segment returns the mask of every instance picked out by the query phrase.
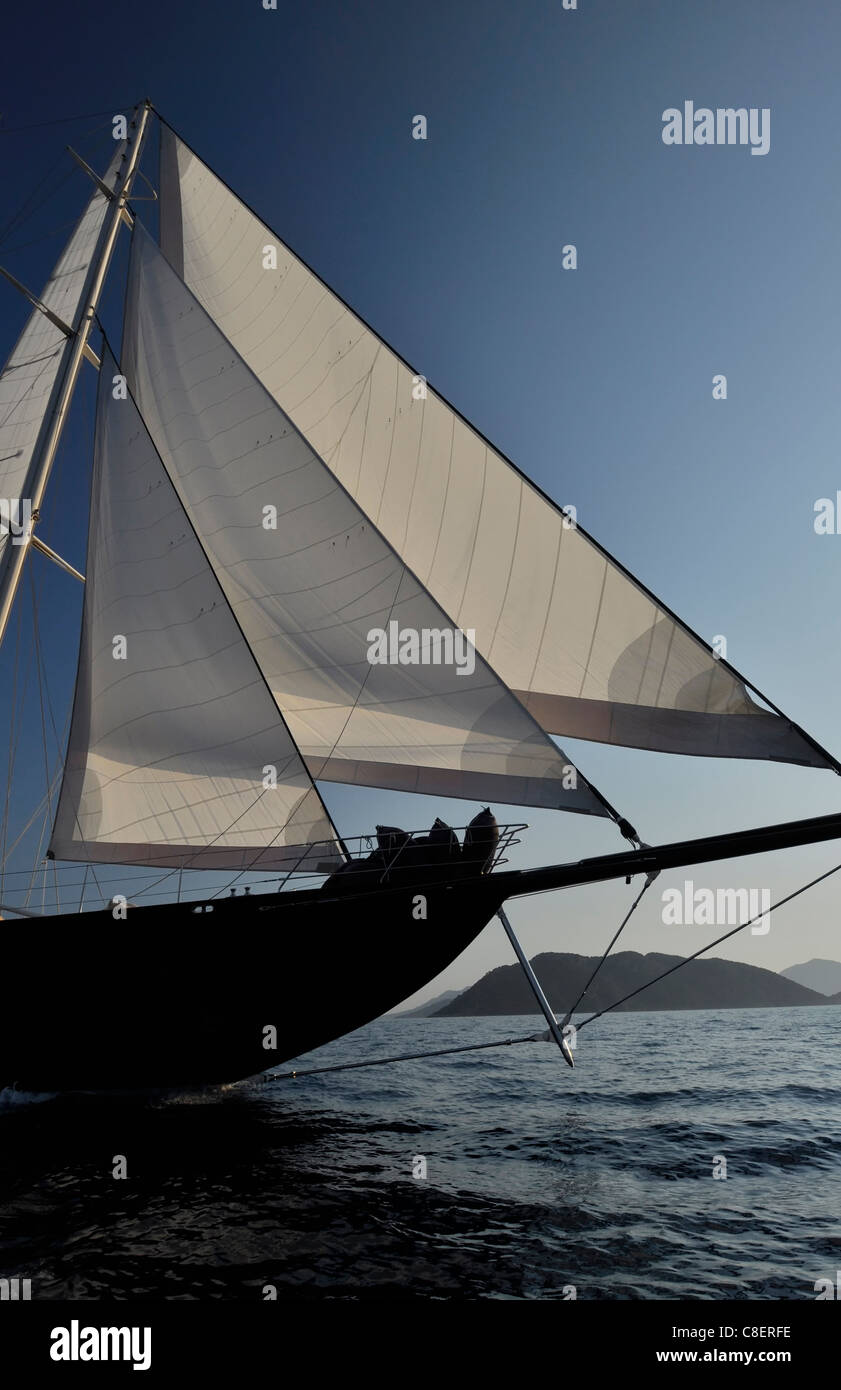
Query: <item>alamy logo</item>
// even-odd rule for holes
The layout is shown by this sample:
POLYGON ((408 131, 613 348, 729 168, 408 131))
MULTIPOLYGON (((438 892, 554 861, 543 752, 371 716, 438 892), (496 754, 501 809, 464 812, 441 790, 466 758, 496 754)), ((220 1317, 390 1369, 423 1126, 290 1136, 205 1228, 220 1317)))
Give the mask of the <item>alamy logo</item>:
POLYGON ((832 1278, 821 1278, 815 1281, 813 1287, 817 1296, 816 1301, 827 1300, 831 1301, 836 1300, 841 1302, 841 1270, 837 1270, 834 1283, 832 1278))
POLYGON ((766 935, 770 927, 771 889, 742 888, 696 889, 692 880, 687 880, 681 888, 663 889, 661 919, 664 925, 703 925, 714 926, 745 925, 752 921, 751 935, 766 935))
POLYGON ((0 498, 0 537, 11 536, 13 544, 19 545, 24 544, 31 530, 32 522, 32 511, 30 499, 8 498, 0 498))
POLYGON ((766 155, 770 148, 770 108, 718 108, 714 110, 702 107, 695 110, 693 101, 685 101, 682 113, 678 108, 668 108, 662 112, 663 127, 662 134, 663 143, 669 145, 751 145, 751 155, 766 155))
POLYGON ((367 634, 368 649, 367 656, 369 664, 456 665, 458 675, 471 675, 475 669, 475 630, 469 629, 465 632, 460 629, 401 628, 396 620, 391 620, 387 630, 380 628, 371 629, 367 634))
POLYGON ((51 1332, 50 1358, 56 1361, 129 1361, 133 1363, 133 1370, 148 1370, 151 1364, 151 1327, 108 1327, 80 1326, 80 1321, 73 1319, 68 1327, 54 1327, 51 1332))
POLYGON ((0 1301, 31 1300, 31 1279, 14 1277, 12 1278, 0 1278, 0 1301))
POLYGON ((819 498, 814 504, 815 517, 814 522, 814 530, 816 534, 841 534, 841 489, 836 494, 835 500, 828 498, 819 498))

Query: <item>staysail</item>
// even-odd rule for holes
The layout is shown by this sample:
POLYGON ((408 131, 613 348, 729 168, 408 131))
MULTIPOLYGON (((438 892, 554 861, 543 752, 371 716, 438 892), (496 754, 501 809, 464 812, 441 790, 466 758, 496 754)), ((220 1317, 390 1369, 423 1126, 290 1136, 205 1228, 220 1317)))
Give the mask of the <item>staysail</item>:
POLYGON ((134 231, 124 327, 123 366, 144 421, 312 779, 606 815, 607 806, 453 625, 449 619, 257 379, 141 227, 134 231), (418 651, 372 653, 372 633, 396 632, 418 634, 418 651))
POLYGON ((788 720, 760 705, 734 671, 578 527, 421 379, 233 194, 165 124, 161 128, 161 244, 167 258, 287 416, 432 597, 459 627, 475 630, 476 649, 544 730, 554 734, 673 753, 783 761, 838 769, 832 758, 788 720))
POLYGON ((108 350, 104 352, 100 371, 91 514, 80 660, 65 771, 49 852, 57 859, 210 869, 311 868, 341 863, 332 825, 264 681, 108 350))
MULTIPOLYGON (((0 377, 0 496, 10 507, 12 529, 5 517, 0 534, 0 572, 2 576, 6 547, 13 543, 14 528, 24 524, 22 505, 31 493, 32 467, 39 437, 74 341, 40 310, 34 307, 0 377)), ((102 229, 108 199, 98 188, 94 193, 41 294, 41 302, 69 328, 75 329, 88 274, 102 229)), ((107 187, 114 188, 125 150, 125 142, 119 143, 103 180, 107 187)))

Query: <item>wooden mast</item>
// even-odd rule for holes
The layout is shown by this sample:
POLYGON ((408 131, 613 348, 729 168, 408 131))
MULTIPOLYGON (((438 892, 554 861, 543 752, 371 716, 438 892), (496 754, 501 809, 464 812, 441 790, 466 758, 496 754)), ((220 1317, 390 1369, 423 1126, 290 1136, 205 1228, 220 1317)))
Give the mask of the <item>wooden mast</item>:
POLYGON ((59 394, 52 408, 51 416, 39 450, 31 490, 31 522, 28 532, 11 545, 0 581, 0 645, 4 638, 30 546, 33 542, 33 533, 83 360, 90 352, 89 339, 102 290, 116 243, 121 221, 131 221, 126 204, 138 165, 152 105, 147 99, 136 109, 132 124, 134 135, 127 146, 125 171, 122 180, 111 195, 111 205, 106 217, 98 255, 92 267, 84 294, 82 311, 59 394))

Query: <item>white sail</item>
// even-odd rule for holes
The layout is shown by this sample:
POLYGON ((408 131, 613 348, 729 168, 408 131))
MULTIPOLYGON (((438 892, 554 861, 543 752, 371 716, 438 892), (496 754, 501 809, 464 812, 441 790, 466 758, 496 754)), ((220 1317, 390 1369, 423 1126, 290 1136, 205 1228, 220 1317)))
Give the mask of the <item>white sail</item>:
MULTIPOLYGON (((13 543, 14 527, 23 527, 25 514, 22 505, 30 496, 33 458, 47 412, 60 381, 65 360, 72 347, 72 340, 38 309, 33 309, 13 350, 0 375, 0 501, 9 507, 13 525, 10 530, 7 518, 0 532, 0 574, 3 567, 5 549, 13 543)), ((103 192, 96 189, 39 298, 68 328, 76 328, 84 288, 109 203, 103 192)), ((102 181, 109 187, 115 187, 126 144, 121 142, 102 181)))
POLYGON ((772 759, 825 767, 834 764, 787 720, 759 706, 743 683, 708 648, 578 528, 432 390, 424 398, 412 371, 255 216, 167 127, 162 126, 161 247, 226 336, 298 429, 437 602, 460 627, 475 629, 477 650, 546 730, 562 735, 675 753, 772 759), (276 269, 266 267, 269 248, 276 248, 276 269))
POLYGON ((463 638, 259 382, 143 230, 135 231, 126 305, 123 365, 140 411, 256 659, 313 778, 401 790, 606 814, 604 805, 550 739, 463 638))
POLYGON ((284 868, 340 863, 332 826, 131 399, 113 396, 114 359, 106 352, 100 375, 91 516, 80 662, 64 778, 50 848, 54 858, 208 869, 284 868))

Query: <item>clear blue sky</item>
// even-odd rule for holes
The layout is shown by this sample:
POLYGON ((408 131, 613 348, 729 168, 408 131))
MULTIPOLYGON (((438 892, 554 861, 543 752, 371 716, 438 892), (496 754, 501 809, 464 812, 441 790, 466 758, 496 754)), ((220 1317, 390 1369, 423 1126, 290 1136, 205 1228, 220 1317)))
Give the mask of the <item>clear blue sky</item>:
MULTIPOLYGON (((729 660, 839 756, 841 537, 814 534, 813 503, 841 488, 841 361, 837 123, 841 10, 823 0, 680 0, 581 0, 575 12, 552 0, 316 3, 263 10, 261 0, 109 7, 81 2, 13 8, 4 19, 0 131, 77 113, 120 111, 147 94, 211 165, 403 355, 561 504, 575 503, 582 523, 701 634, 727 636, 729 660), (697 105, 771 107, 771 152, 753 158, 746 147, 664 147, 661 112, 690 98, 697 105), (579 270, 561 270, 561 246, 578 245, 579 270), (727 373, 728 401, 712 400, 713 374, 727 373), (427 142, 410 138, 414 114, 428 117, 427 142)), ((832 774, 776 766, 674 758, 567 743, 584 770, 650 842, 837 810, 841 784, 832 774)), ((513 905, 528 949, 594 950, 607 942, 630 890, 617 885, 513 905)), ((3 224, 70 142, 102 167, 110 144, 104 116, 0 137, 3 224)), ((837 957, 840 880, 775 917, 769 937, 736 937, 721 953, 777 968, 814 955, 837 957)), ((94 384, 86 381, 42 533, 81 566, 87 465, 81 445, 94 384)), ((0 261, 38 290, 61 243, 60 234, 24 244, 74 217, 86 190, 78 171, 0 249, 0 261)), ((529 812, 532 829, 518 862, 546 862, 621 847, 614 828, 583 818, 529 812)), ((74 583, 38 565, 51 683, 60 707, 76 652, 74 583)), ((692 873, 699 885, 792 887, 841 855, 832 845, 692 873)), ((326 796, 343 830, 355 834, 383 817, 424 824, 433 808, 329 789, 326 796)), ((628 938, 628 947, 684 953, 701 945, 706 928, 663 928, 655 901, 628 938)), ((434 988, 463 984, 510 953, 492 929, 434 988)), ((40 715, 33 702, 16 797, 37 783, 40 715)), ((10 347, 25 312, 13 289, 0 285, 0 356, 10 347)), ((104 312, 116 335, 121 295, 115 283, 104 312)), ((437 806, 459 821, 475 807, 437 806)))

